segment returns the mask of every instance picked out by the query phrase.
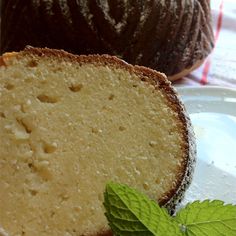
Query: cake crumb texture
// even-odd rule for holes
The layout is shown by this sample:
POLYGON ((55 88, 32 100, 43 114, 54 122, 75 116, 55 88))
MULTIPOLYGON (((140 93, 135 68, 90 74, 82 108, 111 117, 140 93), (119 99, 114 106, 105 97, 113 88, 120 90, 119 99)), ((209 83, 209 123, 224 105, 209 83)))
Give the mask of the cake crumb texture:
POLYGON ((0 68, 0 207, 0 226, 10 235, 69 235, 108 235, 109 230, 102 205, 105 185, 109 180, 127 184, 138 189, 162 204, 168 204, 190 180, 194 149, 191 145, 190 127, 181 104, 163 75, 154 71, 138 67, 133 67, 113 57, 105 56, 84 56, 76 57, 63 52, 44 49, 30 49, 14 54, 4 54, 0 68), (157 78, 150 78, 152 74, 157 78))

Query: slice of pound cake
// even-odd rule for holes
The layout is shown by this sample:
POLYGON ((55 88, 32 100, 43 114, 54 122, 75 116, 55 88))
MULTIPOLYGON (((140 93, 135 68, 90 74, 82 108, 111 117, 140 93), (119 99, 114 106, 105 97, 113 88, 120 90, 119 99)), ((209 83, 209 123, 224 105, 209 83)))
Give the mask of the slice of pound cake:
POLYGON ((101 235, 111 235, 104 213, 103 202, 103 192, 108 181, 124 183, 143 192, 171 210, 182 197, 183 193, 190 182, 195 158, 195 145, 190 121, 177 95, 163 74, 144 67, 132 66, 114 57, 106 55, 76 56, 63 51, 28 47, 23 51, 16 53, 6 53, 0 59, 0 224, 1 231, 9 235, 39 236, 101 235))

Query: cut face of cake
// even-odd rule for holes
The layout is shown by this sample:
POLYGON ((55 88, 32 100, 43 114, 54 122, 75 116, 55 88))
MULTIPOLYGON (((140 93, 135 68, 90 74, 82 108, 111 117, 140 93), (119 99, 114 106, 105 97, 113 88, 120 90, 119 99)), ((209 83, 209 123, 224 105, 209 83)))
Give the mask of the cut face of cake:
POLYGON ((0 210, 0 227, 10 235, 111 235, 104 213, 103 202, 103 194, 106 183, 110 181, 124 183, 141 191, 171 210, 181 198, 191 179, 195 157, 195 147, 193 133, 189 119, 175 92, 163 74, 144 67, 132 66, 114 57, 105 55, 77 56, 58 50, 28 48, 21 52, 4 54, 0 60, 0 210))

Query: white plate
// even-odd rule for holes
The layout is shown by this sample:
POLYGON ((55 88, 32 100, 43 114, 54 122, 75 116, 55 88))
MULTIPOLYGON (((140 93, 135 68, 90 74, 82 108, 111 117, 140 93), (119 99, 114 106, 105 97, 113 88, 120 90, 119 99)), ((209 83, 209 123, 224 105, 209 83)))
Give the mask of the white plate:
POLYGON ((179 87, 177 89, 185 105, 193 124, 195 132, 197 144, 197 163, 192 183, 186 194, 183 204, 196 200, 213 199, 219 199, 229 203, 236 204, 236 90, 227 88, 209 87, 179 87))

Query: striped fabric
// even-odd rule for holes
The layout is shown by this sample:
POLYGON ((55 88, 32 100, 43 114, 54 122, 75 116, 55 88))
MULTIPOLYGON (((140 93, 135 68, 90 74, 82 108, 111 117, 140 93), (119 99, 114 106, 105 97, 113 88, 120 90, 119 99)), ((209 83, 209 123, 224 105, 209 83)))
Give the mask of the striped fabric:
POLYGON ((213 24, 215 39, 215 48, 209 57, 205 61, 203 65, 199 68, 186 77, 174 83, 175 86, 195 86, 212 85, 228 87, 232 87, 236 88, 236 0, 211 0, 212 15, 213 19, 213 24))

